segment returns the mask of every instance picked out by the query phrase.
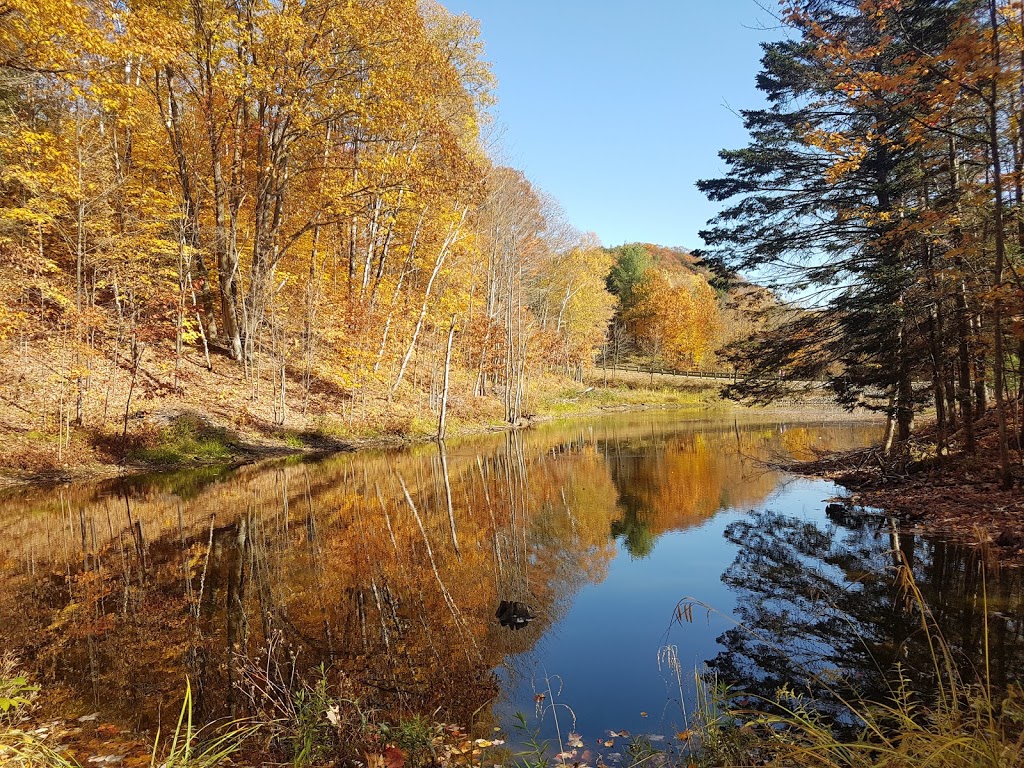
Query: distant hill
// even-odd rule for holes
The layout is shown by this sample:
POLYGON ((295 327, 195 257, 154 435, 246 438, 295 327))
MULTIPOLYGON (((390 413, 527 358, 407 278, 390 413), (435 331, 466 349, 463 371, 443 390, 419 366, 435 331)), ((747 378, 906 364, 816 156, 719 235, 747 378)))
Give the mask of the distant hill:
MULTIPOLYGON (((712 271, 702 265, 700 260, 691 249, 684 246, 667 246, 644 242, 624 244, 625 245, 640 245, 650 256, 655 266, 665 271, 671 280, 672 275, 681 273, 696 274, 711 282, 713 277, 712 271)), ((730 279, 729 289, 720 295, 723 307, 744 312, 760 310, 779 303, 775 293, 767 288, 750 282, 734 274, 730 279)))
POLYGON ((668 246, 641 242, 625 244, 609 250, 620 252, 625 249, 639 246, 649 256, 651 266, 658 270, 675 286, 690 282, 695 275, 706 281, 714 288, 718 298, 718 310, 716 339, 713 346, 715 362, 710 366, 725 365, 729 348, 757 334, 775 322, 772 317, 777 314, 774 310, 781 307, 781 302, 772 290, 750 282, 737 275, 732 275, 726 280, 716 279, 717 275, 702 263, 701 259, 688 248, 680 246, 668 246))
POLYGON ((681 246, 671 247, 648 243, 639 243, 652 257, 656 265, 670 271, 674 267, 687 269, 689 271, 703 274, 707 271, 698 268, 698 260, 689 249, 681 246))

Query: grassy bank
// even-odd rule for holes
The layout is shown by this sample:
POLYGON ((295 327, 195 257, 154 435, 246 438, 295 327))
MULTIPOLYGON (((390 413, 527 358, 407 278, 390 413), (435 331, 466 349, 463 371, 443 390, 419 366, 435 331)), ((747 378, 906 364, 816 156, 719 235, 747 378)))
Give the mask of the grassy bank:
MULTIPOLYGON (((393 394, 383 376, 338 386, 287 380, 284 399, 271 385, 265 372, 250 372, 248 378, 239 365, 225 358, 213 358, 211 370, 196 355, 185 355, 187 365, 167 372, 146 356, 135 375, 119 369, 94 373, 56 388, 47 384, 51 360, 29 358, 12 360, 0 380, 0 479, 8 482, 80 478, 141 470, 245 462, 276 454, 322 452, 430 439, 437 435, 440 393, 436 372, 413 371, 393 394)), ((528 376, 521 426, 555 418, 590 415, 608 411, 647 408, 721 408, 715 381, 616 379, 605 382, 588 375, 583 383, 548 372, 528 376)), ((476 395, 474 375, 456 368, 452 373, 448 404, 448 438, 508 427, 499 388, 476 395)))

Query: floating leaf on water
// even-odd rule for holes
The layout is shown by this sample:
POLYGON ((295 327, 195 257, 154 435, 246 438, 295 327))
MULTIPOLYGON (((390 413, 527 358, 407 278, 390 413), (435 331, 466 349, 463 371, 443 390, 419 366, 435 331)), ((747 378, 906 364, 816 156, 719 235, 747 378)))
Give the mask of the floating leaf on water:
POLYGON ((538 703, 543 702, 546 698, 546 694, 542 693, 539 693, 534 695, 534 701, 538 703))
POLYGON ((609 748, 613 747, 615 743, 613 739, 608 739, 603 742, 604 746, 609 748))
POLYGON ((624 730, 618 731, 611 730, 607 733, 613 738, 627 738, 630 736, 630 732, 628 730, 624 730))
POLYGON ((681 741, 688 741, 694 736, 694 732, 692 729, 688 729, 676 733, 676 738, 681 741))
POLYGON ((641 711, 640 714, 641 717, 647 717, 648 715, 648 713, 644 711, 641 711))
POLYGON ((569 732, 567 739, 567 744, 571 747, 578 748, 583 746, 583 742, 580 735, 575 732, 569 732))
POLYGON ((493 746, 494 742, 484 739, 476 739, 474 742, 475 745, 480 748, 487 748, 493 746))
POLYGON ((648 734, 646 737, 649 741, 654 742, 661 742, 665 740, 665 736, 658 734, 648 734))
POLYGON ((559 753, 555 755, 555 759, 564 761, 565 760, 571 759, 576 756, 577 753, 575 749, 570 751, 564 751, 559 753))

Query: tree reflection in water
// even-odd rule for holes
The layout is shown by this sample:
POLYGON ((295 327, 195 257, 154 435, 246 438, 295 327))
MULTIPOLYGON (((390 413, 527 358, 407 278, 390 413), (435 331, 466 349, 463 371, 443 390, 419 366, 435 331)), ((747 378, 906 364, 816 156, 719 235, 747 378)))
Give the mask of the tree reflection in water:
POLYGON ((617 553, 614 536, 622 536, 633 557, 649 555, 663 534, 702 525, 720 510, 761 503, 779 481, 750 458, 800 454, 811 446, 843 446, 869 440, 876 428, 724 421, 684 421, 675 416, 640 415, 593 422, 550 425, 538 429, 394 451, 374 451, 230 470, 206 470, 19 492, 0 500, 0 563, 6 583, 0 594, 0 640, 32 661, 49 687, 63 687, 68 701, 137 727, 155 726, 163 710, 176 706, 186 673, 196 694, 197 714, 216 716, 244 706, 235 684, 245 677, 244 659, 265 659, 270 647, 301 676, 326 667, 332 687, 344 686, 368 705, 397 714, 434 712, 450 721, 488 726, 499 682, 492 670, 503 667, 511 684, 534 673, 523 660, 565 615, 582 586, 602 584, 617 553), (494 613, 503 601, 514 606, 503 613, 519 630, 511 632, 494 613))
POLYGON ((842 507, 831 507, 827 521, 811 520, 771 510, 755 511, 728 526, 725 535, 737 548, 737 555, 721 578, 737 595, 735 617, 739 624, 718 637, 723 650, 708 663, 721 679, 771 701, 783 685, 812 694, 825 712, 841 717, 845 711, 840 701, 854 689, 866 699, 880 701, 890 697, 895 666, 902 668, 912 690, 920 694, 935 690, 935 670, 931 648, 917 606, 898 578, 897 567, 908 562, 927 605, 967 680, 975 681, 984 657, 984 609, 989 610, 988 635, 993 686, 1001 689, 1024 674, 1024 585, 1019 570, 1000 571, 971 548, 915 534, 895 521, 873 515, 842 512, 842 507))

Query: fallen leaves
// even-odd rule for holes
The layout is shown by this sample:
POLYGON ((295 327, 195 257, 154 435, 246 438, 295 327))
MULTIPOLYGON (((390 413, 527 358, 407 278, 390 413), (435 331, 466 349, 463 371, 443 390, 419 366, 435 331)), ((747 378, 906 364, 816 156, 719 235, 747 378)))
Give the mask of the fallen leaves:
MULTIPOLYGON (((1024 564, 1024 497, 1017 488, 1004 490, 999 483, 998 430, 994 412, 989 412, 975 424, 976 454, 968 454, 953 443, 951 454, 936 458, 934 428, 915 438, 915 454, 930 457, 908 463, 906 457, 895 462, 874 448, 832 454, 813 462, 794 462, 786 469, 799 474, 830 478, 854 493, 849 497, 836 500, 841 504, 875 509, 936 532, 948 535, 968 545, 985 545, 1002 562, 1024 564)), ((1011 461, 1019 467, 1020 455, 1011 444, 1011 461)))
POLYGON ((395 746, 390 746, 385 749, 383 756, 384 758, 384 768, 402 768, 405 764, 407 756, 403 750, 395 746))
POLYGON ((475 746, 482 748, 486 748, 503 745, 505 743, 504 740, 498 739, 489 740, 485 739, 476 739, 474 742, 475 746))
POLYGON ((325 715, 329 723, 335 727, 340 727, 341 723, 340 707, 336 704, 327 709, 325 715))

